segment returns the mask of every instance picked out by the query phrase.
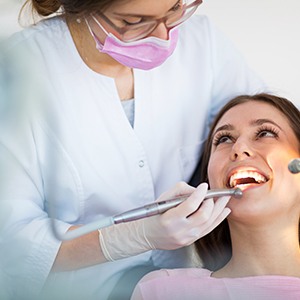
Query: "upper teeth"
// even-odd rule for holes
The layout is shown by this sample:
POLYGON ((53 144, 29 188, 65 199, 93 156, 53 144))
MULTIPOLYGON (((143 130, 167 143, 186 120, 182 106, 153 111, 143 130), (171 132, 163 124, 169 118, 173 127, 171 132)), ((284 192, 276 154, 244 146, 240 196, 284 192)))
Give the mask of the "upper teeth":
POLYGON ((240 171, 236 173, 235 173, 230 177, 229 182, 230 187, 234 187, 237 185, 237 181, 238 179, 247 178, 252 178, 258 183, 264 183, 268 180, 264 176, 254 171, 240 171))

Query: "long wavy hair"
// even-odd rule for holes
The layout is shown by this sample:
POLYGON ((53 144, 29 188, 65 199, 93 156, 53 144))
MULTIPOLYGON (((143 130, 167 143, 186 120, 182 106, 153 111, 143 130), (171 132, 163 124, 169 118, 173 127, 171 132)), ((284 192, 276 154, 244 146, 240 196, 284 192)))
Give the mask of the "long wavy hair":
MULTIPOLYGON (((254 106, 256 102, 263 102, 271 105, 286 116, 289 123, 299 142, 298 147, 300 153, 300 111, 292 102, 284 98, 269 94, 263 93, 253 95, 242 95, 235 98, 230 101, 220 110, 211 126, 208 138, 205 144, 202 156, 194 175, 193 182, 194 185, 202 182, 206 182, 209 184, 207 171, 213 139, 213 133, 217 124, 222 117, 228 110, 237 105, 248 102, 253 102, 254 106)), ((215 271, 223 267, 230 259, 232 255, 232 248, 229 227, 226 219, 209 234, 195 242, 195 246, 205 268, 215 271)), ((299 218, 299 244, 300 242, 300 216, 299 218)))

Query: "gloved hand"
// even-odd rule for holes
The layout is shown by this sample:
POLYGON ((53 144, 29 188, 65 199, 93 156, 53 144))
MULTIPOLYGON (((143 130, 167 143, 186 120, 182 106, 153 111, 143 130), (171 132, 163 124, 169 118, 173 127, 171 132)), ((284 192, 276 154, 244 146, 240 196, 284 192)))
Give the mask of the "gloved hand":
POLYGON ((215 201, 212 199, 203 200, 207 192, 208 185, 205 183, 200 184, 197 188, 192 187, 187 184, 182 182, 177 184, 173 189, 161 195, 156 201, 160 201, 176 197, 182 195, 192 193, 190 197, 175 208, 170 209, 163 214, 138 220, 132 222, 115 225, 99 230, 99 237, 100 243, 103 253, 107 260, 111 261, 135 255, 152 249, 171 250, 177 249, 192 244, 193 242, 207 234, 220 224, 230 213, 230 209, 225 207, 231 196, 221 197, 215 201))

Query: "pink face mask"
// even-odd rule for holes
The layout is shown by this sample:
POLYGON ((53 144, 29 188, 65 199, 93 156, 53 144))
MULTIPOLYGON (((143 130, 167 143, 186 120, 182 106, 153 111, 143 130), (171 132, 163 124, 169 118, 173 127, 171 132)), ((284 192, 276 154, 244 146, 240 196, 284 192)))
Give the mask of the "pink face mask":
POLYGON ((178 28, 172 28, 169 32, 169 40, 164 40, 154 37, 149 37, 139 40, 131 42, 124 42, 120 40, 111 33, 107 33, 95 18, 93 18, 107 35, 103 46, 91 29, 87 21, 86 22, 89 29, 95 41, 97 49, 101 52, 109 55, 120 63, 131 68, 136 68, 146 70, 152 69, 162 64, 173 52, 177 44, 178 38, 178 28))

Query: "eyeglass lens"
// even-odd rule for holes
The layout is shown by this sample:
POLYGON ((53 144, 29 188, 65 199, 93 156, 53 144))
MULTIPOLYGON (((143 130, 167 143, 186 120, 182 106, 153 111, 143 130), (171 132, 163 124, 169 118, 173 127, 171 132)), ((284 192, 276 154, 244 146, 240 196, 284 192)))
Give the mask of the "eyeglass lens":
MULTIPOLYGON (((195 12, 201 1, 189 0, 183 2, 183 7, 170 14, 166 16, 165 23, 166 28, 172 28, 182 23, 188 19, 195 12)), ((158 24, 157 19, 152 21, 148 21, 131 27, 123 33, 122 38, 125 41, 131 41, 140 39, 145 37, 155 29, 158 24)))

